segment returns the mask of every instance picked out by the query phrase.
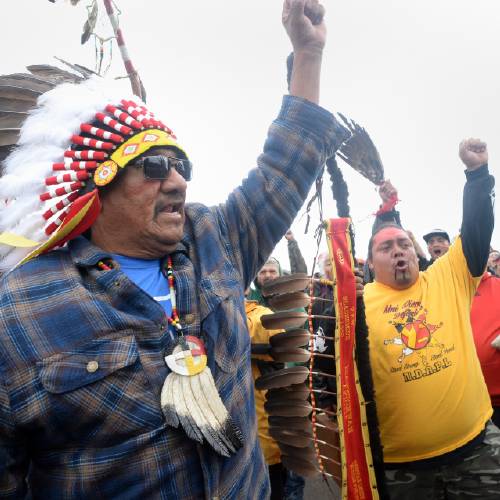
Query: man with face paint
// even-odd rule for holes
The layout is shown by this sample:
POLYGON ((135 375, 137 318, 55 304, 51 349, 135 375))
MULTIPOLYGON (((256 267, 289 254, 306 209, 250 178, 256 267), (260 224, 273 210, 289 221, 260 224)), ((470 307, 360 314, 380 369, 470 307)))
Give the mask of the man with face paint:
POLYGON ((366 319, 369 329, 370 355, 388 488, 392 499, 451 498, 500 498, 500 430, 490 422, 492 411, 490 400, 476 353, 470 323, 470 306, 486 265, 493 226, 493 195, 494 179, 488 173, 486 144, 474 138, 461 142, 459 154, 466 168, 461 234, 445 254, 424 272, 419 272, 417 255, 410 235, 398 224, 391 222, 377 226, 369 244, 368 262, 376 281, 365 286, 366 319))

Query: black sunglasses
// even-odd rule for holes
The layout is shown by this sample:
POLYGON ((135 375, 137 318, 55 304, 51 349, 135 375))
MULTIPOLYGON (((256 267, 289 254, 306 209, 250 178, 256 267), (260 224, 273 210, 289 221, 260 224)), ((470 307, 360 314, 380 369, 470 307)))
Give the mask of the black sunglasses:
POLYGON ((192 177, 192 164, 189 160, 163 156, 147 156, 137 161, 134 165, 143 168, 143 172, 146 179, 153 180, 163 180, 167 179, 173 167, 186 181, 190 181, 192 177))

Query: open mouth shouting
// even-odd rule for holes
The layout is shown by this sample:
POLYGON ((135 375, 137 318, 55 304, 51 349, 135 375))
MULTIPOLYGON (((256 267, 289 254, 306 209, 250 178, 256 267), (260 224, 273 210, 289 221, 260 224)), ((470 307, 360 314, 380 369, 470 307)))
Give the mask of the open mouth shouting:
POLYGON ((397 282, 405 282, 410 280, 411 276, 410 271, 409 264, 408 260, 404 259, 398 259, 394 265, 394 277, 397 282))
POLYGON ((432 249, 433 258, 437 258, 443 255, 444 253, 442 249, 440 248, 436 248, 432 249))

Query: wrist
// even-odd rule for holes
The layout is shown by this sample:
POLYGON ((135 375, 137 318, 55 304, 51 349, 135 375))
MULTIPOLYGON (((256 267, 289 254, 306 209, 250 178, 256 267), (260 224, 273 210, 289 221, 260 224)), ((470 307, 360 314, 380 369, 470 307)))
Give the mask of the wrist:
POLYGON ((471 172, 479 169, 484 166, 487 166, 487 163, 488 162, 474 165, 469 165, 465 164, 467 173, 468 172, 471 172))
POLYGON ((294 64, 297 59, 302 60, 310 60, 314 61, 321 60, 323 55, 323 51, 324 47, 315 45, 308 45, 310 46, 298 48, 294 47, 294 64))

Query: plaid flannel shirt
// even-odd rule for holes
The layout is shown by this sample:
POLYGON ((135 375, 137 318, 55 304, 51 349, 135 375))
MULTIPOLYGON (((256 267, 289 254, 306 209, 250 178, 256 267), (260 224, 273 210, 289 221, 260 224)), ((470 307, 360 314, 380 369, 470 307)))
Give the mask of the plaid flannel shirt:
POLYGON ((0 497, 21 499, 29 491, 34 498, 66 499, 73 498, 186 498, 265 498, 270 493, 267 472, 257 438, 253 386, 243 292, 295 217, 322 165, 348 134, 326 110, 300 99, 286 95, 279 116, 272 125, 258 165, 222 205, 210 208, 197 204, 186 204, 185 236, 173 255, 179 313, 187 334, 201 336, 205 342, 210 366, 222 399, 244 436, 245 446, 230 458, 219 457, 211 448, 188 439, 182 430, 165 426, 160 405, 160 391, 168 371, 163 357, 174 345, 162 307, 123 274, 116 263, 112 270, 99 270, 97 262, 111 257, 82 237, 73 240, 66 248, 43 255, 5 275, 0 286, 0 497))

